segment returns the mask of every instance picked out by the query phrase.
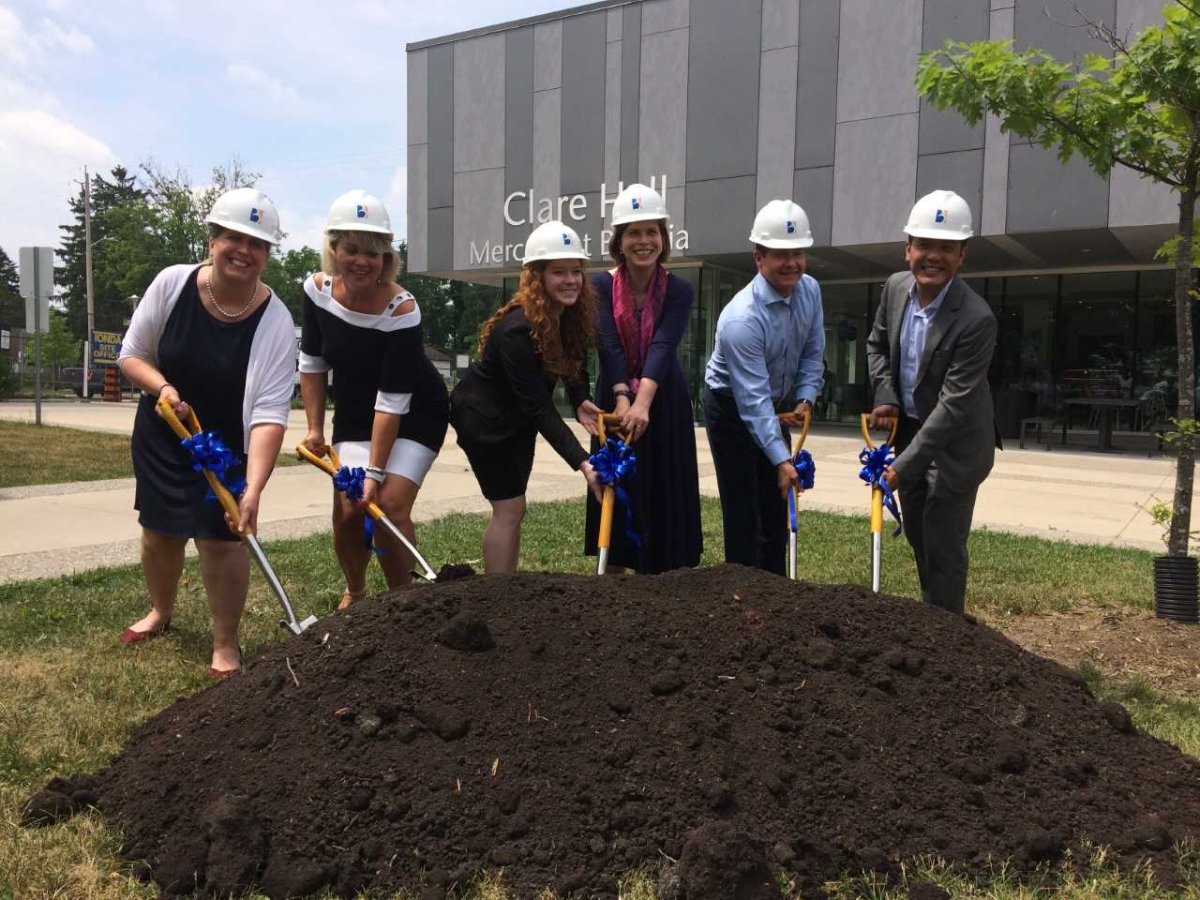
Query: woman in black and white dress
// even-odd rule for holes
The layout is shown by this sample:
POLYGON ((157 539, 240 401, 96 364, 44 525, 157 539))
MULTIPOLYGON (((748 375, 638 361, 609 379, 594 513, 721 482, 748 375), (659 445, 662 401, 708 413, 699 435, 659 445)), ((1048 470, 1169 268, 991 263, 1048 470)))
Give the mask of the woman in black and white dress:
POLYGON ((284 303, 260 279, 272 246, 280 240, 279 219, 272 202, 258 190, 242 187, 219 197, 206 220, 210 227, 209 260, 201 265, 178 265, 162 270, 147 289, 123 339, 118 365, 127 379, 144 392, 138 406, 131 443, 136 485, 135 505, 142 528, 142 562, 152 610, 124 631, 121 641, 128 645, 159 635, 169 628, 188 539, 195 539, 212 618, 213 650, 209 675, 216 680, 240 669, 238 629, 248 590, 249 560, 243 543, 228 526, 219 503, 206 499, 207 485, 173 431, 155 410, 156 399, 167 399, 182 420, 193 408, 206 431, 215 431, 232 451, 245 453, 246 464, 228 472, 229 480, 245 475, 246 488, 239 498, 239 531, 256 530, 260 496, 278 457, 287 423, 296 359, 293 321, 284 303))
MULTIPOLYGON (((393 247, 390 220, 385 206, 375 197, 357 189, 339 197, 330 208, 322 263, 324 271, 306 279, 300 357, 300 380, 308 427, 305 444, 318 454, 326 444, 324 421, 329 372, 333 370, 333 445, 344 465, 366 469, 363 500, 353 502, 335 490, 333 518, 334 547, 347 583, 339 609, 366 595, 366 570, 372 555, 364 531, 364 506, 375 501, 404 534, 416 545, 411 513, 420 487, 442 446, 448 423, 449 403, 445 382, 424 354, 420 311, 414 296, 394 282, 400 260, 393 247)), ((385 577, 391 589, 409 582, 413 560, 404 546, 381 530, 374 535, 385 577)))

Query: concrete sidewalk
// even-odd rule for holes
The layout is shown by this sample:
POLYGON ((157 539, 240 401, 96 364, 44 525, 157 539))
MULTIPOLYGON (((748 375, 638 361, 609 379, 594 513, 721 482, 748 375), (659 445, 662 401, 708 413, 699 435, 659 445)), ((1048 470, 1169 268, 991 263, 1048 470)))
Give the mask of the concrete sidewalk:
MULTIPOLYGON (((1174 483, 1171 459, 1044 450, 1040 448, 999 452, 994 472, 981 488, 975 516, 975 527, 1081 542, 1161 549, 1158 531, 1141 508, 1154 496, 1169 500, 1174 483)), ((138 560, 139 528, 133 508, 133 479, 0 490, 0 582, 55 576, 138 560)), ((296 537, 328 530, 331 490, 327 476, 308 465, 277 469, 265 491, 260 514, 260 533, 264 540, 296 537)), ((804 506, 823 510, 865 514, 870 495, 857 476, 862 438, 850 428, 816 427, 806 443, 817 463, 816 488, 804 497, 804 506)), ((414 516, 426 522, 451 512, 485 512, 488 508, 452 433, 422 489, 414 516)), ((133 422, 134 403, 44 402, 44 424, 129 434, 133 422)), ((585 484, 540 440, 528 493, 531 501, 583 498, 585 484)), ((701 493, 716 497, 718 489, 703 428, 697 430, 701 493)), ((31 403, 0 403, 0 419, 33 422, 31 403)), ((306 432, 303 412, 293 411, 284 447, 294 447, 306 432)))

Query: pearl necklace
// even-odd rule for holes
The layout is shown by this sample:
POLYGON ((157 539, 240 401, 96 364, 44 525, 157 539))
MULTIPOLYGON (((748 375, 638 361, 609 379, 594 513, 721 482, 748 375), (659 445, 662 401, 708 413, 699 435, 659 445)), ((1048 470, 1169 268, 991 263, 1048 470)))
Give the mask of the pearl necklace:
POLYGON ((235 319, 243 315, 255 301, 257 294, 258 287, 257 282, 249 300, 244 304, 242 308, 234 312, 230 312, 223 308, 217 300, 212 289, 212 276, 210 272, 210 276, 206 284, 207 293, 210 301, 217 311, 227 318, 231 319, 235 319))

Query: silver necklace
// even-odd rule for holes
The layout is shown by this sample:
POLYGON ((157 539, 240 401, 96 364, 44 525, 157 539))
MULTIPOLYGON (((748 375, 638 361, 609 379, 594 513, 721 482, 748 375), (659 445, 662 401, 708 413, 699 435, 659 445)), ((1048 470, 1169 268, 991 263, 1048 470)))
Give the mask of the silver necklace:
POLYGON ((258 287, 256 282, 256 284, 250 298, 242 308, 234 312, 230 312, 223 308, 217 300, 212 289, 212 276, 210 272, 210 276, 207 281, 206 286, 207 291, 210 301, 217 311, 227 318, 231 319, 235 319, 243 315, 255 301, 258 287))

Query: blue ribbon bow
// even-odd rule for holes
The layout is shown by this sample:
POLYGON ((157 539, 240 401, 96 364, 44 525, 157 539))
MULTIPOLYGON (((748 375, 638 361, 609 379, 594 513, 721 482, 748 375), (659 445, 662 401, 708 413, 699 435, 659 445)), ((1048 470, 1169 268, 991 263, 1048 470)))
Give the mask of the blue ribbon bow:
MULTIPOLYGON (((350 468, 344 465, 333 475, 333 483, 336 489, 344 494, 348 500, 353 501, 361 500, 364 495, 365 479, 365 470, 361 467, 350 468)), ((364 515, 364 545, 378 556, 383 556, 384 549, 374 546, 375 522, 369 515, 364 515)))
POLYGON ((633 513, 631 499, 622 485, 623 481, 636 476, 636 456, 632 447, 620 439, 609 437, 601 448, 590 456, 589 461, 603 486, 614 488, 615 497, 621 504, 624 511, 625 534, 633 545, 640 548, 640 536, 633 524, 633 513))
MULTIPOLYGON (((812 456, 807 450, 801 449, 791 460, 797 472, 801 489, 806 490, 812 489, 815 484, 815 462, 812 456)), ((795 491, 787 491, 790 529, 793 533, 798 529, 795 491)))
POLYGON ((874 448, 864 447, 858 456, 863 466, 859 474, 860 478, 870 486, 882 490, 884 505, 897 522, 897 527, 893 534, 894 538, 901 533, 903 525, 900 511, 896 502, 893 490, 884 477, 884 471, 895 461, 895 452, 886 442, 874 448))
MULTIPOLYGON (((192 455, 192 469, 197 472, 210 471, 236 498, 244 492, 246 484, 244 478, 227 480, 228 469, 237 467, 241 461, 215 431, 203 431, 181 441, 181 446, 192 455)), ((210 487, 206 494, 206 499, 212 501, 217 499, 210 487)))
POLYGON ((363 498, 365 479, 365 470, 361 467, 350 468, 343 465, 333 476, 333 483, 336 489, 344 494, 348 500, 355 501, 363 498))

